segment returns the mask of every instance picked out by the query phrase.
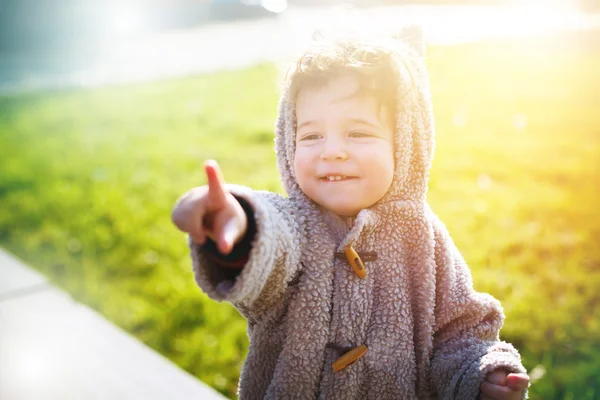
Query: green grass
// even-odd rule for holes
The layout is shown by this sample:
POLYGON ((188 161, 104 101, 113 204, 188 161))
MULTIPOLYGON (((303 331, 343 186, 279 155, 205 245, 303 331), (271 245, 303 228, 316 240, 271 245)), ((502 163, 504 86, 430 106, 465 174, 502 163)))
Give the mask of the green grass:
MULTIPOLYGON (((204 183, 202 164, 207 157, 219 160, 227 181, 280 192, 272 141, 277 99, 274 67, 266 65, 246 70, 165 82, 81 91, 59 92, 0 97, 0 245, 25 260, 63 288, 216 389, 233 397, 248 343, 244 322, 230 305, 211 302, 194 284, 185 238, 170 224, 170 211, 177 197, 190 187, 204 183)), ((597 206, 600 178, 599 50, 596 33, 574 38, 496 42, 448 48, 431 48, 429 61, 438 138, 428 201, 443 220, 472 268, 476 289, 489 292, 502 301, 507 317, 502 336, 521 350, 526 367, 542 374, 531 388, 532 399, 595 399, 600 397, 600 214, 597 206)))

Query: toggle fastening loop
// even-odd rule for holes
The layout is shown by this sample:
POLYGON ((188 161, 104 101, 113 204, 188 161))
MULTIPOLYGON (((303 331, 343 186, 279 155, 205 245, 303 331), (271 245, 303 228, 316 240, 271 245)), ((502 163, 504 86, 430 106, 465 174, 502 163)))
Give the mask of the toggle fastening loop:
POLYGON ((368 351, 367 347, 363 344, 349 351, 336 360, 332 365, 333 370, 336 372, 344 368, 350 364, 354 362, 364 355, 368 351))
POLYGON ((354 272, 359 278, 364 279, 366 276, 366 271, 364 265, 357 252, 349 245, 344 248, 344 250, 346 257, 354 272))

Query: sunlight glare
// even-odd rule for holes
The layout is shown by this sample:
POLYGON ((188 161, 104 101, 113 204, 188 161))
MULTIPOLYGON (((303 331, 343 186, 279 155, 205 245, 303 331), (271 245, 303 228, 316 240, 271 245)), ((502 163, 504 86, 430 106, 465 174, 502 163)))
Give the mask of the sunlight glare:
POLYGON ((333 8, 331 20, 342 20, 350 23, 356 18, 355 23, 375 30, 394 31, 402 23, 416 23, 422 26, 428 41, 438 44, 456 44, 495 38, 518 37, 542 35, 573 29, 580 29, 584 16, 570 0, 510 0, 503 5, 492 5, 470 6, 462 5, 442 6, 408 5, 392 7, 396 12, 391 12, 392 8, 385 8, 361 9, 359 13, 355 9, 333 8))
POLYGON ((519 8, 531 10, 533 12, 545 12, 550 10, 554 11, 559 10, 574 10, 577 8, 572 4, 572 0, 512 0, 512 3, 519 8))
POLYGON ((280 13, 286 10, 287 8, 287 1, 285 0, 262 0, 261 3, 264 8, 268 11, 275 13, 280 13))
POLYGON ((113 21, 113 28, 118 34, 127 35, 140 31, 143 26, 143 20, 140 11, 130 7, 128 8, 122 8, 115 10, 115 13, 113 21))
POLYGON ((513 122, 514 126, 517 131, 522 131, 527 125, 527 116, 523 114, 516 114, 514 117, 513 122))

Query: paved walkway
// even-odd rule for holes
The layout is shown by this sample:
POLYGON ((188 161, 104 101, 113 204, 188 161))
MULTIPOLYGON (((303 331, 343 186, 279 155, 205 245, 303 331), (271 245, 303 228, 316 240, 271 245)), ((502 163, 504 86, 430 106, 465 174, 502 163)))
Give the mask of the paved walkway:
POLYGON ((75 302, 65 293, 53 286, 42 276, 0 249, 0 399, 11 400, 66 400, 105 399, 109 400, 128 399, 184 399, 221 400, 225 398, 159 354, 109 322, 95 312, 83 305, 75 302))

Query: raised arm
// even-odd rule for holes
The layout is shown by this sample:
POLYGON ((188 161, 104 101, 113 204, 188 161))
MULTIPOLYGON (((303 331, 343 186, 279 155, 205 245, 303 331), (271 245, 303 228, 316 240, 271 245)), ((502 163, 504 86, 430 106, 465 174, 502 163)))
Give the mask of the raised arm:
POLYGON ((257 191, 241 186, 224 184, 217 164, 210 161, 207 165, 208 186, 194 188, 181 197, 173 210, 173 221, 182 230, 191 234, 189 243, 196 281, 203 291, 216 301, 231 301, 243 315, 256 321, 266 315, 272 306, 280 303, 289 281, 293 279, 299 268, 301 228, 293 217, 293 208, 289 200, 275 193, 257 191))

